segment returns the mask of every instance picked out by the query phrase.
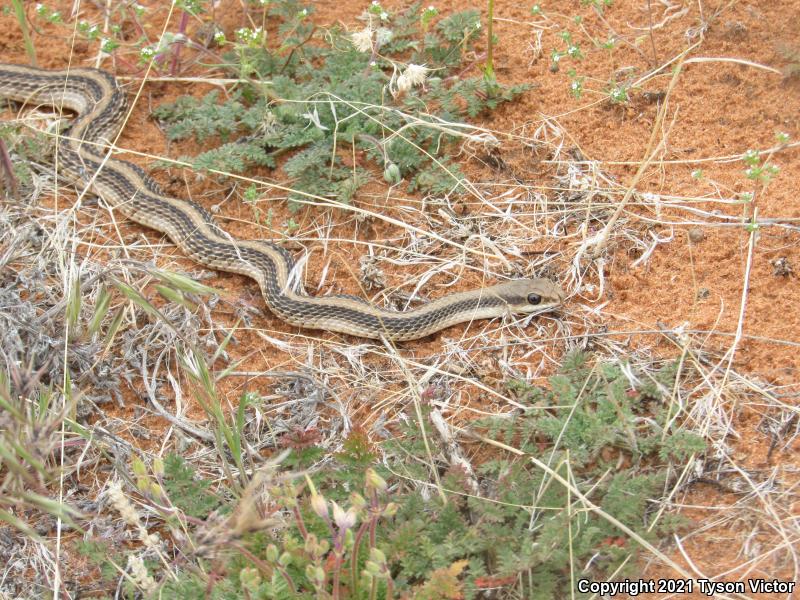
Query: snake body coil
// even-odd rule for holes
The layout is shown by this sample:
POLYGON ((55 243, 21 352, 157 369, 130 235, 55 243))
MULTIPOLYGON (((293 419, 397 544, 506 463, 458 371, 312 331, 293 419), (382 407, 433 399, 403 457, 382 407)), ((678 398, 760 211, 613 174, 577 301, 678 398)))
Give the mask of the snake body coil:
POLYGON ((458 323, 510 314, 541 312, 557 306, 563 301, 564 293, 558 286, 546 279, 520 279, 477 290, 453 294, 404 312, 381 309, 363 300, 348 296, 310 297, 291 288, 289 279, 296 262, 285 249, 270 242, 236 240, 223 231, 204 208, 194 202, 172 198, 164 194, 156 182, 135 165, 106 155, 125 119, 127 98, 111 74, 101 70, 84 68, 54 71, 0 63, 0 97, 27 104, 44 104, 74 111, 77 115, 68 131, 59 138, 58 153, 59 175, 76 182, 88 182, 91 190, 103 198, 109 205, 137 223, 164 233, 190 258, 210 268, 246 275, 258 282, 268 308, 281 319, 299 327, 324 329, 373 339, 408 340, 420 338, 458 323))

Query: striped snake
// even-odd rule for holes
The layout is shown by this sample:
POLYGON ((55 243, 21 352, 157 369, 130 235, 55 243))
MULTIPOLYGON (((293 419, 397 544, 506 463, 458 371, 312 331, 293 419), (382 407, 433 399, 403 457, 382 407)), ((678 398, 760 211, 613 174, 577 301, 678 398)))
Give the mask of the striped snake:
POLYGON ((0 64, 0 97, 26 104, 44 104, 73 111, 76 115, 65 135, 59 137, 58 160, 60 175, 73 182, 86 184, 109 205, 137 223, 165 234, 190 258, 210 268, 245 275, 257 281, 269 310, 285 322, 300 327, 328 330, 366 338, 402 341, 420 338, 459 323, 508 315, 544 312, 561 304, 564 298, 563 289, 547 279, 518 279, 483 288, 449 295, 404 312, 382 309, 356 297, 338 295, 311 297, 291 285, 295 261, 286 249, 267 241, 242 241, 233 238, 217 225, 208 211, 194 202, 172 198, 164 194, 156 182, 137 165, 105 155, 125 121, 126 95, 112 75, 102 70, 83 68, 50 71, 26 66, 0 64))

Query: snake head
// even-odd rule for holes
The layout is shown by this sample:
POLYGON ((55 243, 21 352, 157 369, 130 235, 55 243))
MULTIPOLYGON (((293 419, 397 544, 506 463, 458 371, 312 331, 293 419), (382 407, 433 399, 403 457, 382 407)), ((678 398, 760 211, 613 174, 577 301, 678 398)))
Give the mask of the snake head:
POLYGON ((533 279, 521 279, 505 282, 492 287, 487 290, 502 298, 511 314, 531 314, 549 311, 559 307, 563 302, 566 296, 565 291, 557 284, 548 279, 535 278, 533 279))

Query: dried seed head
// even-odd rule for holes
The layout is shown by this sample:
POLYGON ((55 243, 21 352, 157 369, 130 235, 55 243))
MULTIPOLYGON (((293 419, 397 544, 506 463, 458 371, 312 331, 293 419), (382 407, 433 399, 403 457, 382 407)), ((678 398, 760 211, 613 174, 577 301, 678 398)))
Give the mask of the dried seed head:
POLYGON ((366 53, 368 52, 372 52, 373 46, 373 31, 368 27, 360 31, 351 34, 351 40, 353 44, 358 51, 366 53))
POLYGON ((397 78, 397 87, 399 92, 406 92, 416 86, 422 85, 425 81, 430 70, 425 66, 413 64, 409 64, 403 73, 397 78))

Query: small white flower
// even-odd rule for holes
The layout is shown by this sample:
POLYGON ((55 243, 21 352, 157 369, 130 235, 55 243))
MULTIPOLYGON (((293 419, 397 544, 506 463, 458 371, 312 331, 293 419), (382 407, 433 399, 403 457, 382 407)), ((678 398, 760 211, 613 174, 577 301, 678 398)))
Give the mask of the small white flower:
POLYGON ((386 12, 384 11, 380 13, 380 19, 384 21, 388 19, 389 18, 389 14, 386 12))
POLYGON ((372 31, 369 27, 351 34, 351 40, 356 49, 361 52, 371 52, 373 48, 372 35, 372 31))
POLYGON ((254 31, 249 28, 245 27, 237 30, 236 33, 237 39, 244 43, 254 43, 260 38, 262 31, 261 27, 256 28, 254 31))

